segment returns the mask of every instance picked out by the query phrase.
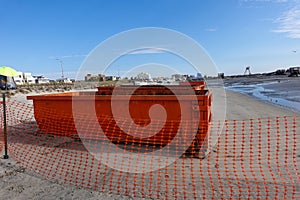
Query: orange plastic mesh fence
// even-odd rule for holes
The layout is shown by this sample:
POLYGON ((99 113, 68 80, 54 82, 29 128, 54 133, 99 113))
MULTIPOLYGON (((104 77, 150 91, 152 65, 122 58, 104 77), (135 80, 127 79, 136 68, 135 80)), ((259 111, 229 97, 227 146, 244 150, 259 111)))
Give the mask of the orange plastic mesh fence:
MULTIPOLYGON (((154 142, 146 142, 132 141, 131 136, 124 137, 118 142, 121 131, 111 124, 115 122, 109 117, 102 116, 103 124, 102 128, 106 132, 110 132, 112 137, 107 140, 94 132, 100 128, 89 122, 88 116, 81 116, 87 131, 82 138, 75 134, 67 135, 62 134, 71 126, 67 121, 65 127, 56 125, 49 120, 55 111, 47 109, 43 110, 47 126, 54 126, 60 135, 41 133, 40 129, 35 120, 32 105, 14 101, 9 101, 7 107, 8 137, 9 155, 19 162, 26 168, 48 179, 62 183, 75 185, 100 191, 145 198, 167 199, 232 198, 244 198, 295 199, 299 198, 300 179, 299 175, 300 155, 300 116, 268 118, 263 119, 235 120, 225 121, 222 133, 214 146, 209 148, 210 152, 203 160, 187 155, 183 156, 167 166, 168 157, 177 157, 180 153, 180 146, 186 141, 178 142, 167 150, 168 154, 163 154, 156 156, 143 153, 157 151, 161 148, 166 147, 166 143, 170 142, 174 136, 170 133, 169 139, 157 137, 154 142), (132 157, 122 157, 121 161, 110 145, 106 145, 112 140, 122 153, 133 152, 138 156, 148 158, 144 161, 152 161, 145 165, 140 165, 139 173, 130 173, 130 168, 135 161, 132 157), (114 169, 101 160, 108 157, 95 156, 99 151, 109 153, 110 162, 117 164, 118 169, 114 169), (156 165, 167 165, 160 169, 154 170, 156 165)), ((222 123, 218 122, 212 122, 209 127, 211 132, 220 130, 222 123)), ((178 129, 178 122, 174 121, 163 128, 167 129, 178 129)), ((190 124, 186 123, 180 129, 183 135, 188 134, 190 124)), ((121 123, 134 127, 129 120, 123 120, 121 123)), ((70 113, 65 113, 62 119, 69 117, 70 113)), ((132 127, 131 132, 137 131, 132 127)))

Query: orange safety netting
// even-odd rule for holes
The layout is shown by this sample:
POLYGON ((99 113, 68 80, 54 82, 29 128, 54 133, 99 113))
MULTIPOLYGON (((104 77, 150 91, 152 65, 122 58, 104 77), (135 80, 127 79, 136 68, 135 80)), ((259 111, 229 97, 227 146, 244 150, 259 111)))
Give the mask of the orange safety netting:
MULTIPOLYGON (((88 133, 81 138, 77 135, 66 136, 41 133, 34 117, 32 105, 16 101, 10 101, 7 106, 8 137, 9 155, 19 162, 25 167, 50 180, 65 184, 70 184, 101 191, 136 197, 167 199, 231 198, 241 198, 297 199, 299 195, 300 181, 300 117, 297 116, 242 120, 232 120, 224 122, 224 126, 219 122, 212 122, 209 127, 211 132, 216 132, 223 127, 222 132, 215 145, 207 146, 205 140, 200 142, 211 152, 202 160, 186 154, 170 164, 168 158, 178 156, 181 152, 180 147, 181 143, 176 143, 171 147, 166 149, 167 154, 150 155, 145 153, 157 151, 161 148, 166 147, 165 142, 157 139, 151 143, 142 143, 123 140, 119 142, 113 141, 122 153, 133 152, 137 161, 139 156, 145 159, 146 165, 141 164, 135 167, 140 167, 138 173, 131 173, 129 168, 134 167, 135 161, 132 157, 118 157, 109 144, 110 140, 106 140, 93 134, 98 127, 88 124, 87 116, 81 116, 88 133), (167 166, 157 169, 156 166, 165 164, 167 166), (119 168, 110 168, 111 163, 119 168), (103 159, 110 159, 105 163, 103 159)), ((101 127, 112 133, 112 137, 117 137, 121 131, 112 126, 101 127)), ((44 108, 45 118, 50 117, 55 111, 44 108)), ((183 135, 188 133, 188 122, 182 127, 183 135)), ((110 124, 112 119, 103 115, 103 120, 108 120, 104 123, 110 124)), ((57 130, 62 132, 69 126, 64 127, 56 126, 57 130)), ((124 119, 122 123, 131 126, 129 121, 124 119)), ((168 124, 171 127, 177 127, 176 122, 168 124)), ((51 121, 45 121, 48 125, 55 126, 51 121)), ((171 141, 173 136, 169 136, 171 141)))

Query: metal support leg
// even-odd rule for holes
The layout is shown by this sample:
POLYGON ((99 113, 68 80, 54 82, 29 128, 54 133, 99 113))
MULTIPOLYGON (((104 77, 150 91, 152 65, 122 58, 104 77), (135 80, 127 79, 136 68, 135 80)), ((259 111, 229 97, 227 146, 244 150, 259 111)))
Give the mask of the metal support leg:
POLYGON ((4 144, 5 150, 3 158, 6 159, 10 158, 9 157, 7 151, 7 131, 6 116, 6 106, 5 93, 2 93, 3 103, 3 118, 4 134, 4 144))

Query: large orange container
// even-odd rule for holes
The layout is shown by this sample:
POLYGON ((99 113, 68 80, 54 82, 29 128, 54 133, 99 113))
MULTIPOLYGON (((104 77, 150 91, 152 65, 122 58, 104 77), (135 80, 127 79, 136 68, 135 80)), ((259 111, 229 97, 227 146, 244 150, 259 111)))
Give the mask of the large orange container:
POLYGON ((82 116, 82 125, 86 132, 80 131, 80 137, 93 138, 101 139, 101 134, 95 135, 95 129, 101 127, 107 138, 114 142, 131 142, 166 145, 175 137, 179 129, 181 123, 181 129, 184 128, 185 136, 188 137, 189 129, 193 129, 188 125, 195 119, 199 119, 196 136, 191 148, 198 149, 195 147, 201 145, 209 131, 209 124, 211 120, 211 93, 207 90, 194 90, 193 94, 186 90, 186 86, 174 86, 172 90, 159 86, 142 86, 136 89, 130 97, 128 93, 133 87, 125 86, 119 87, 99 87, 97 92, 77 92, 31 96, 26 97, 29 100, 33 100, 35 118, 40 129, 41 133, 68 136, 73 136, 77 134, 75 123, 74 123, 72 102, 76 104, 76 116, 82 116), (120 128, 116 121, 126 126, 131 133, 138 132, 140 127, 143 127, 151 123, 155 125, 159 126, 162 122, 152 117, 152 122, 148 112, 152 106, 157 104, 163 106, 166 114, 166 121, 164 121, 162 129, 154 135, 150 128, 148 132, 143 131, 143 137, 137 137, 122 131, 125 129, 120 128), (116 118, 119 120, 114 119, 112 104, 121 115, 116 118), (89 122, 96 116, 100 126, 96 127, 89 122), (130 119, 122 114, 128 111, 126 104, 129 97, 129 107, 130 119), (119 94, 112 97, 113 88, 119 94), (182 112, 184 113, 186 119, 182 120, 182 112), (180 98, 180 103, 177 99, 180 98))

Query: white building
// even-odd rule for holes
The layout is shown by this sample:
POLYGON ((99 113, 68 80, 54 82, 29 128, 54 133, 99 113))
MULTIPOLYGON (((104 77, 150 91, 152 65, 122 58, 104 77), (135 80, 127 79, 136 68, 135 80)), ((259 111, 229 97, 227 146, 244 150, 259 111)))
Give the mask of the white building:
POLYGON ((42 76, 33 76, 35 79, 35 83, 40 84, 45 84, 50 83, 50 82, 49 78, 47 78, 41 75, 42 76))
POLYGON ((171 79, 174 81, 182 81, 186 80, 187 75, 177 74, 173 74, 172 76, 171 74, 171 79))
POLYGON ((152 81, 151 76, 149 73, 147 73, 141 72, 143 73, 139 73, 135 79, 138 80, 145 80, 143 81, 148 80, 152 81))
POLYGON ((106 81, 116 81, 120 79, 120 77, 114 76, 105 76, 106 81))
POLYGON ((23 77, 23 73, 22 72, 18 72, 18 76, 13 77, 14 81, 17 85, 23 85, 24 83, 23 77))
POLYGON ((35 79, 32 75, 31 73, 26 73, 28 72, 22 73, 24 72, 18 72, 18 76, 13 77, 15 82, 17 85, 30 84, 35 84, 35 79))
POLYGON ((31 75, 33 74, 24 72, 23 75, 25 82, 25 83, 30 84, 35 84, 35 78, 31 75))
POLYGON ((44 77, 45 76, 32 76, 32 74, 27 72, 18 72, 18 76, 13 77, 14 81, 17 85, 29 84, 42 83, 49 83, 49 79, 44 77))

